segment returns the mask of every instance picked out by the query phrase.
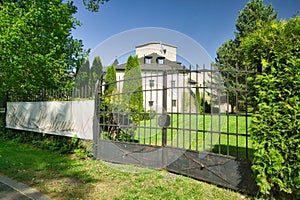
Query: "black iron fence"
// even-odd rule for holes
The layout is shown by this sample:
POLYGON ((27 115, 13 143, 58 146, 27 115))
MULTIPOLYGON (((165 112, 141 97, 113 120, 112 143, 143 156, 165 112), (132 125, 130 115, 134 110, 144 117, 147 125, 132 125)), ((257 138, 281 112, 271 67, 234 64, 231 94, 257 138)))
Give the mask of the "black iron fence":
POLYGON ((142 77, 138 78, 133 77, 125 79, 121 77, 114 83, 105 83, 99 86, 100 93, 95 105, 99 105, 98 112, 98 132, 94 133, 94 158, 118 163, 133 164, 146 167, 164 169, 246 192, 255 193, 256 187, 251 177, 251 171, 252 147, 249 132, 249 128, 251 121, 251 104, 248 99, 250 91, 248 90, 247 77, 254 73, 246 70, 222 71, 215 69, 212 65, 210 69, 175 71, 150 71, 142 72, 142 77), (109 84, 116 88, 113 92, 106 92, 103 88, 108 88, 109 84), (223 76, 230 73, 230 77, 223 76))
POLYGON ((18 92, 20 91, 7 92, 6 94, 2 94, 1 96, 0 106, 4 108, 5 106, 5 101, 12 102, 21 102, 50 101, 67 101, 77 99, 93 99, 94 97, 94 92, 90 87, 86 86, 80 88, 66 89, 46 89, 48 90, 43 89, 39 90, 31 91, 18 92))

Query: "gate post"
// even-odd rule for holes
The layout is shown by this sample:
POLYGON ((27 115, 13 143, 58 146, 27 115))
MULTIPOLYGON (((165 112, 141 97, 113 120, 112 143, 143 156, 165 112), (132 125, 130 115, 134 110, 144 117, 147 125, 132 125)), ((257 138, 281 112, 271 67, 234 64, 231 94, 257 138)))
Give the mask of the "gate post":
POLYGON ((95 91, 94 98, 94 111, 93 128, 93 158, 96 159, 98 158, 97 152, 98 154, 99 138, 100 129, 99 120, 99 115, 100 103, 101 103, 99 98, 101 97, 102 91, 102 83, 100 87, 101 92, 99 95, 99 80, 98 80, 95 85, 95 88, 94 93, 95 91))

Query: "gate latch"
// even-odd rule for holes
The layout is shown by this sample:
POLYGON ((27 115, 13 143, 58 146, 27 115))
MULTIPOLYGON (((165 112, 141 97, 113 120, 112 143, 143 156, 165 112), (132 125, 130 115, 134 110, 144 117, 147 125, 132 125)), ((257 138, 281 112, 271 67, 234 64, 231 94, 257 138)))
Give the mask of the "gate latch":
POLYGON ((170 124, 170 116, 166 114, 162 114, 164 115, 159 116, 158 121, 158 125, 163 128, 168 127, 170 124))

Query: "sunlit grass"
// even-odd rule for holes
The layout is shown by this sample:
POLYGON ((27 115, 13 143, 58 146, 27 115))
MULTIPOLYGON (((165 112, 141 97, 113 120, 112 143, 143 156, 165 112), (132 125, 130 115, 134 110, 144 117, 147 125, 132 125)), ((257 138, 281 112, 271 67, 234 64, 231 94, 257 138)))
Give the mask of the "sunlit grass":
POLYGON ((29 145, 0 140, 0 173, 38 189, 42 192, 47 194, 52 200, 85 199, 93 200, 100 199, 197 199, 201 200, 212 199, 228 200, 245 198, 240 194, 230 190, 221 188, 214 185, 202 182, 186 177, 169 173, 165 171, 157 171, 138 168, 133 166, 119 165, 113 165, 101 161, 91 160, 80 160, 72 156, 62 155, 56 153, 34 148, 29 145))
MULTIPOLYGON (((170 115, 171 119, 170 125, 168 127, 166 132, 167 146, 171 146, 174 147, 200 151, 210 151, 227 155, 251 158, 251 153, 252 143, 247 128, 249 128, 251 121, 251 117, 242 116, 210 115, 174 114, 170 115), (248 153, 246 149, 250 149, 248 153)), ((158 124, 159 116, 155 116, 153 119, 139 122, 137 125, 137 129, 135 132, 135 141, 144 144, 162 146, 162 129, 158 124)))

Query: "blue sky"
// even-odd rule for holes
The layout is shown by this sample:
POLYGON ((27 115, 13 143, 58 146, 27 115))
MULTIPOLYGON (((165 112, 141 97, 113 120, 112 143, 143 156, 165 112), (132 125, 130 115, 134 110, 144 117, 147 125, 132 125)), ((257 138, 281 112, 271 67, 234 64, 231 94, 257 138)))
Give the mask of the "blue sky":
MULTIPOLYGON (((83 40, 84 46, 93 50, 99 44, 108 38, 121 32, 136 28, 149 27, 159 27, 174 30, 182 33, 190 37, 200 44, 208 53, 213 59, 219 46, 225 41, 229 39, 234 38, 235 24, 239 12, 246 4, 249 0, 111 0, 103 5, 98 13, 93 13, 86 10, 82 4, 82 0, 78 0, 74 2, 78 8, 78 12, 75 17, 82 22, 82 26, 73 31, 73 37, 83 40)), ((271 3, 278 13, 278 19, 289 19, 296 14, 300 12, 300 0, 263 0, 264 4, 268 5, 271 3)))

